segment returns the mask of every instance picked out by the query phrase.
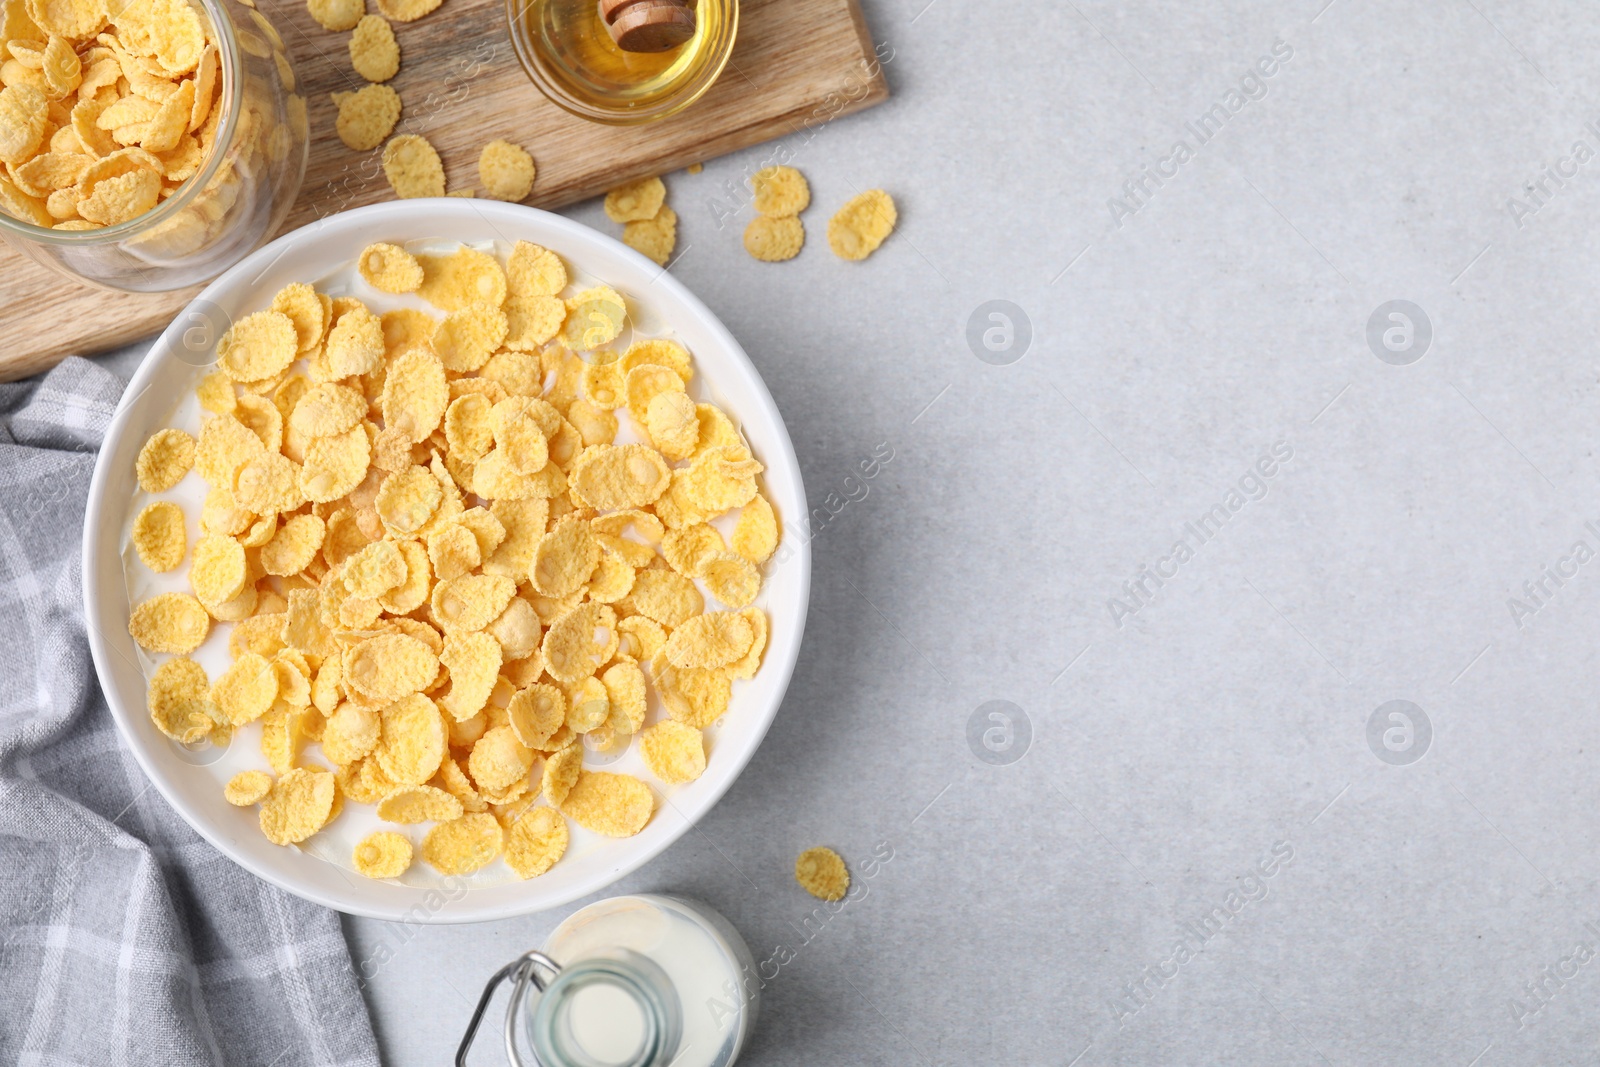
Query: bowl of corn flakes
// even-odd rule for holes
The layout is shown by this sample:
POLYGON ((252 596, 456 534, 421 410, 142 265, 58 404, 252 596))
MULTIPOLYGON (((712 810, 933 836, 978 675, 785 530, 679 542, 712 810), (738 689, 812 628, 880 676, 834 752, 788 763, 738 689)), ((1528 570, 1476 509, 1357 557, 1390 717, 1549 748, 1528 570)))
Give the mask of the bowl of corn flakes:
POLYGON ((664 270, 616 241, 562 217, 512 204, 437 199, 376 205, 331 217, 260 249, 209 285, 161 336, 129 386, 102 447, 90 493, 84 545, 86 611, 94 660, 115 721, 144 770, 177 813, 236 863, 291 892, 338 910, 392 920, 444 923, 489 920, 558 906, 603 888, 661 852, 715 804, 750 760, 778 709, 798 654, 810 588, 804 488, 786 427, 751 361, 709 310, 664 270))

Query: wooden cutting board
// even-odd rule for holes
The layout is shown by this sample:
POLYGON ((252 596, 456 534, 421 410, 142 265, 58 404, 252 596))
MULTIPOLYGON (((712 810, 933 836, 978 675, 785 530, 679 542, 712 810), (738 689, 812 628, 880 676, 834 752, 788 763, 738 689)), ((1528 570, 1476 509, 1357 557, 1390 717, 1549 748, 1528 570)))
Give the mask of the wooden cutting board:
MULTIPOLYGON (((667 173, 670 200, 682 216, 693 209, 692 226, 710 222, 710 210, 688 202, 715 198, 740 209, 725 189, 688 191, 695 179, 666 172, 831 120, 885 100, 889 93, 856 0, 742 0, 736 49, 722 78, 700 101, 679 116, 638 127, 606 127, 575 118, 550 103, 533 87, 516 59, 506 31, 503 0, 445 0, 439 9, 418 22, 393 26, 402 51, 401 71, 391 82, 405 107, 395 133, 422 133, 445 159, 448 189, 479 188, 476 163, 482 145, 499 137, 525 146, 536 159, 537 177, 529 204, 550 209, 591 197, 634 177, 667 173)), ((102 352, 161 330, 198 289, 155 295, 114 294, 77 283, 0 244, 0 380, 15 380, 49 367, 66 355, 102 352)), ((341 210, 394 198, 379 165, 380 150, 354 153, 337 140, 330 92, 364 84, 349 65, 348 33, 327 32, 312 20, 303 0, 256 0, 284 37, 309 106, 312 138, 306 179, 284 232, 341 210)))

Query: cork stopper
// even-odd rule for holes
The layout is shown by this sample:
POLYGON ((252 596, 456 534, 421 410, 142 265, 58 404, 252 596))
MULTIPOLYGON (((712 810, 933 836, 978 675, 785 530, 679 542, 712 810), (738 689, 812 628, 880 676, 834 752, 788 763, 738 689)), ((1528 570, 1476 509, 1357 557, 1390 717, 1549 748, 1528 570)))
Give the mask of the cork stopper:
POLYGON ((695 0, 597 0, 601 17, 618 47, 625 51, 650 53, 668 51, 681 45, 693 37, 696 27, 695 0))

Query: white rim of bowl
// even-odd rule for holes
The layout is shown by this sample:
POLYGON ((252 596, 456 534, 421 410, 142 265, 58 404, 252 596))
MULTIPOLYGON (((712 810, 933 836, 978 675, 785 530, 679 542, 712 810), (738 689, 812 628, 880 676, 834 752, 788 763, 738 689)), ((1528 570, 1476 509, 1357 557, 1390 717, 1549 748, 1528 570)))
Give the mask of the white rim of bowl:
MULTIPOLYGON (((113 475, 105 458, 125 431, 137 399, 154 378, 159 361, 147 355, 124 391, 98 453, 89 492, 81 551, 87 633, 99 685, 119 733, 148 779, 191 828, 225 856, 254 875, 294 895, 342 913, 390 921, 418 923, 415 907, 433 889, 407 886, 397 890, 395 905, 380 905, 300 886, 255 863, 245 852, 184 814, 186 808, 124 725, 137 719, 101 679, 110 675, 104 664, 115 654, 95 623, 101 604, 96 579, 96 533, 109 518, 120 531, 122 516, 108 511, 113 475)), ((764 661, 763 670, 775 673, 776 688, 738 771, 694 797, 692 803, 671 802, 680 819, 658 842, 572 886, 557 898, 529 908, 513 900, 494 906, 471 907, 470 895, 449 907, 427 911, 420 925, 447 925, 503 919, 550 910, 606 888, 664 852, 698 822, 738 780, 761 745, 784 698, 798 659, 809 605, 811 557, 809 540, 798 541, 791 563, 801 568, 794 635, 778 659, 764 661)), ((565 217, 520 204, 459 202, 441 198, 428 202, 430 212, 468 216, 500 216, 509 226, 530 221, 574 242, 601 242, 655 276, 669 301, 678 301, 702 321, 725 352, 778 436, 780 455, 762 458, 769 467, 779 462, 801 500, 803 518, 807 511, 803 481, 789 432, 767 387, 738 341, 710 309, 668 272, 615 239, 565 217)), ((164 349, 160 339, 181 324, 188 309, 235 285, 240 277, 267 269, 289 245, 305 240, 309 231, 328 230, 323 239, 361 234, 364 227, 378 228, 404 219, 419 206, 414 201, 371 205, 333 215, 286 234, 259 249, 219 276, 186 305, 152 346, 151 355, 164 349)))

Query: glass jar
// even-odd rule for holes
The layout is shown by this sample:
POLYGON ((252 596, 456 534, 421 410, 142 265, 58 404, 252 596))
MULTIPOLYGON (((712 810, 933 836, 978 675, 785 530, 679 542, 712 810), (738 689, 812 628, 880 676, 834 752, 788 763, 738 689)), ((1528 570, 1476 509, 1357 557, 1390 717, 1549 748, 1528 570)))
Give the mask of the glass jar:
POLYGON ((679 897, 653 894, 612 898, 585 907, 560 924, 542 947, 501 970, 488 985, 456 1058, 463 1064, 481 1017, 499 981, 509 979, 513 985, 504 1032, 508 1061, 516 1067, 706 1067, 728 1067, 737 1059, 754 1025, 760 995, 754 961, 743 939, 723 917, 704 904, 679 897), (523 1042, 533 1051, 531 1062, 521 1055, 523 1042))
POLYGON ((159 292, 184 288, 213 279, 269 239, 283 222, 300 188, 306 166, 308 129, 305 99, 296 93, 296 79, 280 35, 260 12, 235 0, 190 0, 212 27, 220 61, 220 82, 214 106, 221 109, 212 149, 198 172, 152 209, 128 221, 95 229, 59 230, 32 225, 0 212, 0 236, 31 258, 75 278, 103 288, 133 292, 159 292))
POLYGON ((543 95, 568 112, 591 121, 613 125, 638 125, 678 113, 699 99, 716 81, 729 61, 738 31, 739 0, 697 0, 695 36, 670 51, 650 53, 625 52, 616 45, 600 16, 597 0, 506 0, 506 16, 513 48, 526 73, 543 95))

